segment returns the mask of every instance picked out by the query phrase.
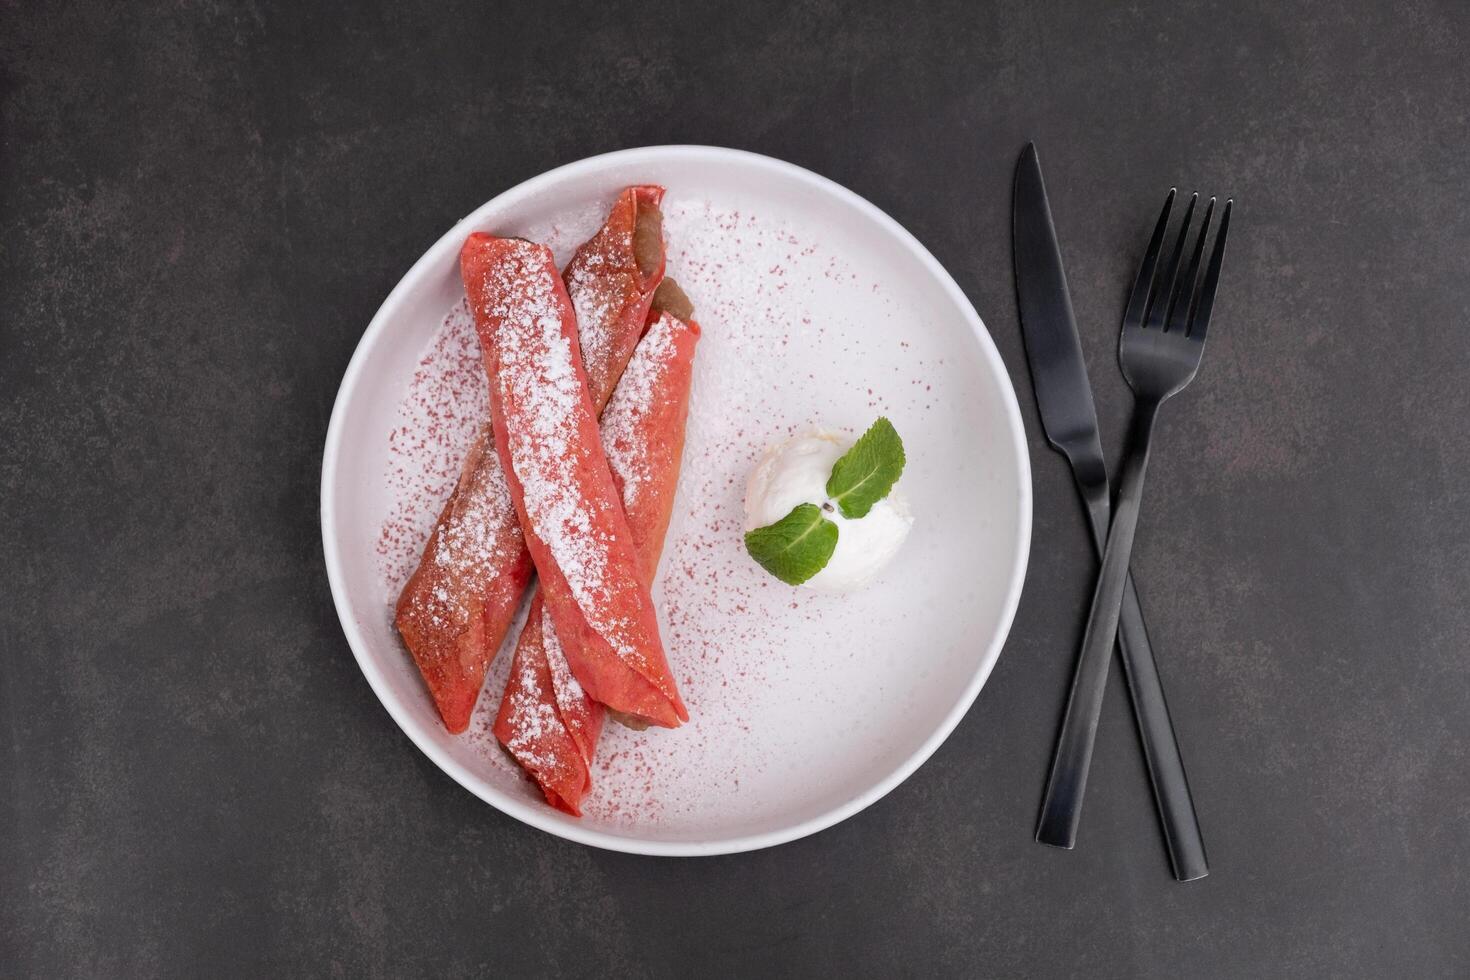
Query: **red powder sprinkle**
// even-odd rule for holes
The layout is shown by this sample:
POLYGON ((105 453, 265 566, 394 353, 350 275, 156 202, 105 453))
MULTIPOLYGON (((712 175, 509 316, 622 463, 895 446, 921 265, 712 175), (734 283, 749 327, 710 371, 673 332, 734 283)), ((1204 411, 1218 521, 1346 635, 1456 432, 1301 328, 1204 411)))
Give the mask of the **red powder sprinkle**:
POLYGON ((395 596, 417 563, 434 520, 457 480, 463 459, 476 430, 488 411, 488 392, 477 335, 467 308, 462 301, 446 315, 429 351, 421 359, 398 409, 400 424, 390 433, 385 481, 396 502, 382 526, 376 546, 380 571, 390 594, 395 596))

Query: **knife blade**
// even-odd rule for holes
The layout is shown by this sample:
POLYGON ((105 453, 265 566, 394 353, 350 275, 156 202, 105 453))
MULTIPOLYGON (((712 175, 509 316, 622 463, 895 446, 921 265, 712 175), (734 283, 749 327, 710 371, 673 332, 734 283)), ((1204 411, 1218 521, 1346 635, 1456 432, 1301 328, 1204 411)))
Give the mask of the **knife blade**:
MULTIPOLYGON (((1017 299, 1025 348, 1042 425, 1051 445, 1068 460, 1088 514, 1096 553, 1102 555, 1111 518, 1109 485, 1100 442, 1098 421, 1036 146, 1029 142, 1017 164, 1013 192, 1013 245, 1017 299)), ((1208 875, 1208 865, 1200 829, 1137 593, 1130 575, 1125 591, 1119 630, 1119 648, 1168 852, 1177 880, 1193 880, 1208 875)), ((1038 841, 1068 848, 1074 847, 1081 800, 1063 802, 1068 818, 1054 825, 1044 816, 1037 834, 1038 841)))
POLYGON ((1013 246, 1017 295, 1025 346, 1043 428, 1051 444, 1072 462, 1102 459, 1096 412, 1035 143, 1027 146, 1016 169, 1013 208, 1013 246))

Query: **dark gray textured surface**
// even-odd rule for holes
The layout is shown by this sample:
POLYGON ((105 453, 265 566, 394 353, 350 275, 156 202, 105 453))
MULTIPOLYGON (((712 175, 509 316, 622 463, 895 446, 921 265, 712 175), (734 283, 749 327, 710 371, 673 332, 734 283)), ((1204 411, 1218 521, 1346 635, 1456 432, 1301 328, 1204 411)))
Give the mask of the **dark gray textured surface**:
POLYGON ((900 12, 895 6, 670 4, 429 8, 397 1, 320 14, 294 4, 0 4, 0 525, 5 536, 0 627, 0 973, 10 976, 421 975, 809 973, 1172 977, 1470 975, 1470 752, 1470 524, 1463 478, 1470 469, 1470 8, 1459 2, 1068 5, 1011 1, 900 12), (1015 378, 1032 437, 1037 515, 1028 587, 1007 650, 971 714, 929 764, 885 800, 839 828, 771 852, 699 861, 652 860, 592 851, 514 824, 451 783, 394 728, 354 665, 329 603, 316 520, 320 451, 335 387, 364 325, 404 269, 456 218, 512 183, 593 152, 668 141, 735 145, 790 159, 847 184, 896 216, 949 266, 985 318, 1015 378), (1010 167, 1028 138, 1040 144, 1105 427, 1119 434, 1128 405, 1111 356, 1118 315, 1144 235, 1170 183, 1235 195, 1240 204, 1216 327, 1200 378, 1165 417, 1135 562, 1211 849, 1214 876, 1186 887, 1170 880, 1120 683, 1110 690, 1079 849, 1063 854, 1029 840, 1094 564, 1065 467, 1039 437, 1016 324, 1008 243, 1010 167))

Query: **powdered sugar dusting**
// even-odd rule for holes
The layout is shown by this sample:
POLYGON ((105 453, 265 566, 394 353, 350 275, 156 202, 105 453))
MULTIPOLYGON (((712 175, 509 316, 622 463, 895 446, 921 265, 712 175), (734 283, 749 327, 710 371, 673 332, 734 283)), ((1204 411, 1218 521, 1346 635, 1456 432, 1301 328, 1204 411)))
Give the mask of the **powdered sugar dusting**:
POLYGON ((493 273, 501 278, 492 287, 502 304, 485 311, 489 318, 507 324, 498 334, 498 376, 504 389, 501 404, 514 405, 525 426, 512 434, 508 444, 511 467, 521 488, 531 532, 547 547, 589 626, 628 664, 647 677, 651 672, 642 646, 628 636, 629 625, 612 613, 613 582, 608 558, 615 546, 606 515, 597 509, 605 502, 586 499, 566 477, 568 461, 580 457, 581 419, 590 408, 581 376, 577 371, 570 340, 563 331, 561 307, 554 280, 528 271, 539 263, 539 251, 527 242, 516 251, 521 263, 501 263, 493 273))
MULTIPOLYGON (((461 297, 443 317, 439 329, 418 362, 407 389, 397 405, 395 425, 390 434, 383 479, 394 501, 383 521, 374 548, 379 574, 393 600, 417 565, 432 527, 460 474, 463 461, 481 423, 488 419, 488 387, 478 338, 467 300, 461 297)), ((521 236, 551 248, 559 267, 569 261, 576 248, 596 231, 606 215, 610 202, 597 200, 519 229, 521 236)))
POLYGON ((477 335, 467 302, 461 300, 445 315, 428 351, 421 357, 406 392, 397 408, 397 423, 390 433, 384 478, 395 502, 382 526, 375 549, 381 578, 393 599, 416 567, 433 525, 460 476, 463 462, 481 424, 488 419, 488 389, 477 335))
POLYGON ((496 577, 521 549, 521 539, 518 533, 518 520, 510 491, 496 455, 489 420, 482 425, 467 457, 452 511, 441 526, 431 553, 425 558, 447 574, 432 592, 416 592, 412 602, 425 615, 424 623, 438 628, 449 624, 464 625, 468 602, 477 596, 467 587, 454 587, 454 583, 486 582, 496 577))
MULTIPOLYGON (((564 729, 555 707, 535 696, 540 687, 533 657, 518 658, 511 669, 519 671, 518 683, 510 698, 509 711, 509 723, 513 734, 506 747, 529 769, 534 769, 546 775, 565 768, 563 761, 553 753, 549 755, 538 751, 543 739, 564 729)), ((500 698, 481 698, 498 704, 500 698)), ((553 635, 550 631, 544 631, 542 640, 553 635)))
POLYGON ((543 644, 551 676, 553 693, 559 710, 564 718, 579 716, 586 711, 586 696, 583 689, 571 671, 563 649, 554 629, 545 620, 543 612, 543 644))
POLYGON ((640 432, 641 421, 648 415, 661 374, 660 368, 672 354, 674 321, 667 313, 657 318, 638 345, 601 418, 601 439, 613 473, 619 479, 624 505, 632 505, 638 498, 640 489, 649 479, 648 447, 640 432))
POLYGON ((566 284, 579 326, 579 337, 584 362, 589 368, 607 363, 612 340, 610 329, 617 308, 621 306, 624 295, 604 274, 606 259, 600 252, 590 252, 569 269, 566 284))

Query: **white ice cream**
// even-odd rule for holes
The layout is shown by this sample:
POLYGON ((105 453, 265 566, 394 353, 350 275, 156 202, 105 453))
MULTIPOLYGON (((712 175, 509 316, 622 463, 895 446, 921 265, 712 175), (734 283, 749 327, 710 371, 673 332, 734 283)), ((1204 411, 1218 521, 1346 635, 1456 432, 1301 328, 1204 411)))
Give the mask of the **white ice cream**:
POLYGON ((849 592, 866 586, 896 554, 914 522, 906 500, 897 485, 861 519, 847 520, 835 505, 830 505, 824 489, 834 464, 856 440, 835 433, 818 430, 793 438, 766 451, 749 478, 745 500, 745 530, 750 530, 778 522, 803 502, 823 506, 825 516, 839 527, 838 542, 829 563, 818 573, 802 585, 823 592, 849 592))

